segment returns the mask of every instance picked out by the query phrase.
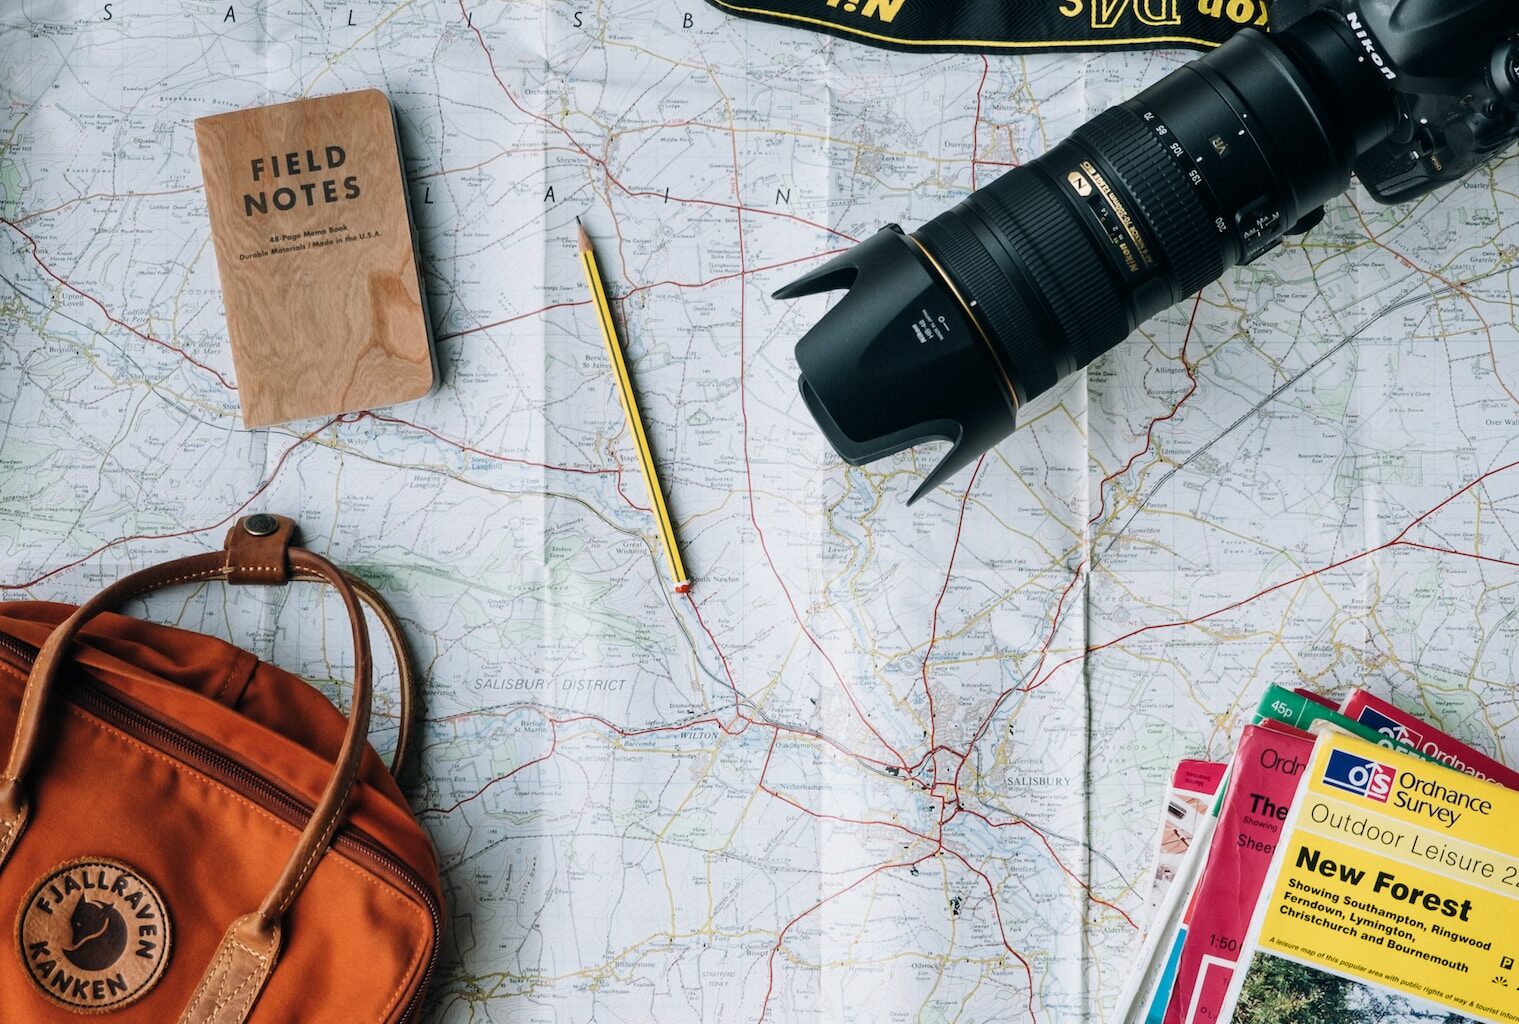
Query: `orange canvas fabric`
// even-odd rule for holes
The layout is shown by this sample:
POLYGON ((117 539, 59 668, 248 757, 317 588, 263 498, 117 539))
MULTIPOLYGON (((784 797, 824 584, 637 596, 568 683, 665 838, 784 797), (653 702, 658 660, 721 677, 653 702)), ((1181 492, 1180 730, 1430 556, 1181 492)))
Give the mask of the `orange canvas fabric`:
MULTIPOLYGON (((256 907, 276 880, 328 778, 347 723, 342 713, 308 684, 223 640, 103 613, 84 629, 49 714, 49 734, 30 791, 29 821, 0 873, 0 914, 9 932, 0 946, 0 1019, 44 1023, 86 1020, 87 1008, 67 1005, 37 983, 38 960, 29 963, 22 917, 42 920, 74 903, 77 920, 60 934, 98 946, 110 940, 109 925, 90 921, 101 901, 69 893, 37 914, 33 890, 65 864, 98 860, 126 865, 161 894, 170 940, 161 975, 140 999, 110 1010, 106 1019, 123 1024, 165 1024, 179 1019, 231 922, 256 907)), ((438 952, 442 897, 434 851, 380 758, 367 748, 344 821, 283 920, 279 957, 247 1020, 264 1024, 299 1021, 396 1023, 415 1019, 438 952)), ((0 736, 13 734, 32 652, 73 607, 39 602, 0 604, 0 736)), ((110 873, 86 868, 57 885, 107 881, 110 873)), ((57 971, 82 975, 50 949, 57 971)), ((75 989, 72 996, 89 1002, 94 994, 75 989)), ((132 907, 121 907, 131 929, 132 907)), ((104 988, 97 1004, 115 996, 104 988)))

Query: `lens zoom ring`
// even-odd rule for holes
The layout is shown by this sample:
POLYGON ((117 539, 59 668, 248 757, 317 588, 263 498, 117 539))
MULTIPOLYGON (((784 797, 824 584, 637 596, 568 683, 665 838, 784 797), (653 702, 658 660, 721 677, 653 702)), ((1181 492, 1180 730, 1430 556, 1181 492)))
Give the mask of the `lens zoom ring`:
POLYGON ((1138 208, 1132 212, 1136 220, 1150 229, 1167 264, 1177 299, 1193 294, 1222 275, 1225 268, 1223 243, 1196 192, 1184 179, 1178 165, 1149 126, 1133 110, 1120 106, 1111 108, 1073 133, 1090 152, 1103 155, 1119 180, 1115 182, 1138 208))
POLYGON ((988 191, 977 195, 974 207, 994 226, 1029 275, 1037 292, 1046 298, 1054 316, 1065 332, 1069 348, 1062 375, 1083 367, 1124 339, 1130 330, 1125 301, 1093 249, 1092 242, 1066 203, 1054 192, 1044 176, 1030 169, 1019 169, 1009 173, 1022 176, 1013 189, 997 188, 995 198, 988 191))

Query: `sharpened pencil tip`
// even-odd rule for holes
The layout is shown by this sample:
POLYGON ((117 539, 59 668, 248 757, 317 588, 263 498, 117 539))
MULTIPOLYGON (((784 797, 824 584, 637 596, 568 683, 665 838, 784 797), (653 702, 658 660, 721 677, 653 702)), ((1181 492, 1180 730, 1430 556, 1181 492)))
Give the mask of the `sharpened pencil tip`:
POLYGON ((578 236, 578 247, 580 252, 586 252, 592 249, 590 238, 583 224, 578 216, 576 217, 578 236))

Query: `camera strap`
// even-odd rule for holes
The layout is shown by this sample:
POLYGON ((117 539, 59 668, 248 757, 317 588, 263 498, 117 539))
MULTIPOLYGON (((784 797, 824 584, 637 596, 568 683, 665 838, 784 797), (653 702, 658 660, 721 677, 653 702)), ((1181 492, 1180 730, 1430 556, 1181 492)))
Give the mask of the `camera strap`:
MULTIPOLYGON (((1268 0, 931 0, 707 0, 714 6, 733 15, 818 31, 865 44, 906 51, 1010 53, 1092 49, 1132 50, 1171 47, 1206 49, 1220 45, 1242 27, 1268 27, 1268 0)), ((1278 12, 1278 22, 1292 9, 1315 6, 1307 0, 1270 0, 1269 7, 1278 12)))

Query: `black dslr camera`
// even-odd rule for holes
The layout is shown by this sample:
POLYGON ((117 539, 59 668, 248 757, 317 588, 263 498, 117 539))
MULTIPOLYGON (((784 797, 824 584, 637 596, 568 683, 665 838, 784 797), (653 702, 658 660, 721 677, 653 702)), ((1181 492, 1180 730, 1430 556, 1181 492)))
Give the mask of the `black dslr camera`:
POLYGON ((1247 28, 1221 47, 1094 119, 1037 161, 1017 168, 911 234, 893 225, 775 294, 784 299, 844 288, 850 291, 797 346, 802 395, 840 456, 858 466, 930 440, 954 446, 912 499, 944 481, 1015 430, 1018 408, 1114 346, 1150 317, 1319 222, 1325 202, 1348 189, 1353 172, 1381 203, 1404 202, 1459 180, 1519 140, 1519 0, 1276 0, 1271 35, 1247 28))

